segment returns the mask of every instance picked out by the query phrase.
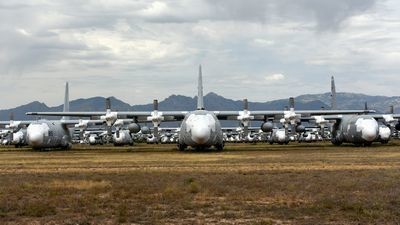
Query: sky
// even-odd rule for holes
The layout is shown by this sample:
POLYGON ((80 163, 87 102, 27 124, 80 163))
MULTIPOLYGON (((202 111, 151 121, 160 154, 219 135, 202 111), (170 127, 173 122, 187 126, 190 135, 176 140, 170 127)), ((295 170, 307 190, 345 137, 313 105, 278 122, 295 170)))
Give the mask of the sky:
POLYGON ((395 0, 246 0, 178 0, 174 1, 82 0, 29 0, 19 1, 9 0, 0 2, 0 96, 0 109, 7 109, 37 100, 51 106, 63 104, 64 82, 70 82, 70 99, 84 98, 96 96, 114 96, 130 104, 152 103, 152 99, 163 99, 175 93, 195 97, 198 68, 202 64, 205 93, 213 92, 228 98, 262 102, 304 94, 323 93, 330 91, 330 76, 335 75, 337 91, 363 93, 373 95, 398 96, 400 80, 400 2, 395 0))

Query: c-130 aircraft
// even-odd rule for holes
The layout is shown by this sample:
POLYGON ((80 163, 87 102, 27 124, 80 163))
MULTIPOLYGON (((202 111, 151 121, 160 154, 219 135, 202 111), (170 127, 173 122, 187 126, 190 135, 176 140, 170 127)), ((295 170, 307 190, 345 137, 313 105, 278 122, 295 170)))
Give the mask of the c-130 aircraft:
POLYGON ((157 107, 152 111, 131 111, 119 112, 108 110, 105 112, 29 112, 25 114, 30 115, 57 116, 91 117, 98 116, 105 120, 107 124, 114 124, 118 119, 125 118, 132 118, 134 123, 145 122, 153 122, 155 134, 159 126, 162 121, 182 121, 179 132, 178 149, 183 151, 188 147, 199 149, 205 149, 213 146, 218 150, 222 150, 224 146, 223 135, 220 120, 238 120, 245 124, 252 120, 265 122, 260 127, 269 127, 268 125, 272 119, 282 118, 290 122, 295 126, 295 124, 301 116, 326 115, 349 114, 362 114, 375 112, 371 110, 302 110, 296 111, 292 110, 270 111, 250 111, 246 109, 242 111, 207 111, 204 106, 203 93, 202 70, 199 65, 198 84, 198 91, 197 106, 196 110, 190 112, 186 111, 159 111, 157 107))
MULTIPOLYGON (((8 121, 0 121, 0 125, 6 125, 6 127, 12 128, 12 132, 11 136, 13 136, 13 133, 22 129, 26 130, 25 134, 26 134, 25 138, 28 145, 35 149, 52 149, 57 148, 68 149, 72 147, 72 142, 71 138, 73 130, 73 126, 83 122, 79 120, 70 120, 68 116, 64 116, 59 120, 49 120, 43 119, 27 121, 16 121, 12 120, 8 121)), ((66 114, 69 110, 69 87, 67 81, 65 88, 64 106, 63 110, 66 114)), ((89 124, 103 124, 103 120, 91 120, 86 122, 89 124)))

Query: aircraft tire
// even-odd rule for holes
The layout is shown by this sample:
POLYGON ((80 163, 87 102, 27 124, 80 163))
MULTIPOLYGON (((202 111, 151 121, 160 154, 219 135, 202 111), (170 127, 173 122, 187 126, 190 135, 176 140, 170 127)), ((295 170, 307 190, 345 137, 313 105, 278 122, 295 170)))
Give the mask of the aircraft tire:
POLYGON ((219 144, 215 145, 216 150, 218 151, 222 151, 224 147, 224 146, 223 142, 222 144, 219 144))
POLYGON ((187 146, 184 144, 178 144, 177 146, 179 151, 183 151, 186 150, 187 146))

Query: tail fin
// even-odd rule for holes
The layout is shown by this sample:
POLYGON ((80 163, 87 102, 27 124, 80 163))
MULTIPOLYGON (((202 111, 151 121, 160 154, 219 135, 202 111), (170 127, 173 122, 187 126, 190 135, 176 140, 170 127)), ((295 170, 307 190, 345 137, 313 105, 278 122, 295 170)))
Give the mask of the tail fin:
MULTIPOLYGON (((69 84, 70 83, 66 82, 65 89, 64 104, 63 112, 69 112, 69 84)), ((69 117, 68 116, 64 116, 64 117, 61 118, 65 120, 69 119, 69 117)))
POLYGON ((331 79, 331 108, 332 110, 336 110, 337 109, 336 94, 336 89, 335 85, 334 76, 332 76, 331 79))
POLYGON ((201 64, 199 67, 198 85, 198 93, 197 98, 198 96, 197 103, 197 110, 204 110, 203 92, 202 77, 202 73, 201 64))

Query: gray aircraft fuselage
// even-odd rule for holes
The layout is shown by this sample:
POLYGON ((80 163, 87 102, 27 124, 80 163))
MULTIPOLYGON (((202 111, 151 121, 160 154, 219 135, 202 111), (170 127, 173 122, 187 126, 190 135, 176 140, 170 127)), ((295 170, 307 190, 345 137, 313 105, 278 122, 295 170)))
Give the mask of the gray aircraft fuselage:
POLYGON ((119 133, 118 138, 116 132, 113 135, 113 142, 115 146, 132 145, 133 145, 133 140, 131 135, 129 131, 130 130, 120 130, 119 133))
POLYGON ((289 138, 287 133, 285 129, 283 128, 279 128, 277 129, 273 129, 269 138, 268 141, 271 144, 275 143, 282 144, 288 144, 289 142, 289 138))
POLYGON ((35 149, 61 148, 69 149, 72 145, 71 140, 71 130, 59 121, 40 120, 30 124, 27 129, 27 135, 28 143, 35 149))
POLYGON ((363 144, 368 145, 375 141, 379 136, 379 127, 378 123, 372 116, 364 115, 343 115, 342 119, 337 123, 333 125, 332 136, 332 144, 339 145, 343 143, 352 143, 357 145, 361 145, 363 144))
POLYGON ((208 111, 204 110, 197 110, 187 114, 183 120, 180 128, 178 146, 180 150, 182 150, 189 146, 197 148, 206 148, 214 146, 221 151, 224 145, 223 138, 223 134, 220 123, 218 119, 213 112, 208 111))

